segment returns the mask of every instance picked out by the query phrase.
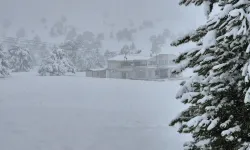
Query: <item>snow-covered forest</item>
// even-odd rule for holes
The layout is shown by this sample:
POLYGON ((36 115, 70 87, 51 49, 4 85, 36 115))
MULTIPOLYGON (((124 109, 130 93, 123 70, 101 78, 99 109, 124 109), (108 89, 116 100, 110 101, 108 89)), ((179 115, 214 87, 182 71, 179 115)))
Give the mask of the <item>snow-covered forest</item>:
POLYGON ((153 21, 145 20, 137 27, 131 25, 113 32, 113 27, 109 27, 110 32, 106 34, 102 32, 96 34, 92 31, 84 31, 82 32, 78 30, 73 26, 68 24, 67 18, 64 16, 49 28, 46 24, 47 23, 46 18, 41 18, 41 24, 47 27, 43 31, 47 33, 46 38, 52 41, 44 40, 40 37, 39 33, 28 32, 26 28, 23 27, 17 30, 14 36, 8 35, 8 30, 11 30, 12 23, 8 20, 4 20, 2 24, 4 29, 3 35, 0 41, 1 43, 1 47, 9 61, 9 69, 15 72, 27 72, 33 68, 37 67, 44 64, 43 62, 50 57, 51 53, 54 53, 54 49, 60 49, 64 51, 65 55, 70 62, 75 67, 77 72, 82 72, 88 69, 102 68, 107 66, 107 59, 111 58, 118 55, 139 54, 145 55, 156 54, 163 52, 168 53, 166 52, 172 53, 165 48, 169 46, 169 41, 173 40, 176 36, 170 30, 166 28, 156 34, 148 34, 143 38, 144 42, 148 44, 147 48, 143 47, 139 41, 142 40, 136 36, 147 32, 155 30, 153 21), (33 38, 29 38, 33 36, 33 38))

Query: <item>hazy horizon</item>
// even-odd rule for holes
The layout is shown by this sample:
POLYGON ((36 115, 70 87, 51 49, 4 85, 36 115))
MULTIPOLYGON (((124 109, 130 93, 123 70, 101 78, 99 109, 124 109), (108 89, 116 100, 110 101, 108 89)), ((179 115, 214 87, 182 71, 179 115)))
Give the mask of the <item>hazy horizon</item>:
POLYGON ((115 24, 115 27, 120 28, 128 26, 129 21, 133 21, 135 24, 139 24, 144 20, 150 20, 156 23, 165 21, 168 28, 178 31, 184 28, 192 29, 202 20, 204 16, 200 9, 187 8, 179 6, 177 1, 173 0, 169 2, 166 0, 157 0, 153 1, 147 0, 105 0, 105 2, 100 0, 42 0, 44 1, 36 0, 9 0, 7 1, 0 1, 0 21, 7 19, 11 21, 13 27, 17 28, 22 27, 37 30, 41 22, 41 18, 46 18, 48 24, 52 24, 58 20, 63 16, 66 16, 68 24, 73 25, 82 30, 99 30, 101 31, 106 29, 103 23, 104 21, 108 24, 115 24), (185 26, 183 26, 183 22, 185 22, 185 26))

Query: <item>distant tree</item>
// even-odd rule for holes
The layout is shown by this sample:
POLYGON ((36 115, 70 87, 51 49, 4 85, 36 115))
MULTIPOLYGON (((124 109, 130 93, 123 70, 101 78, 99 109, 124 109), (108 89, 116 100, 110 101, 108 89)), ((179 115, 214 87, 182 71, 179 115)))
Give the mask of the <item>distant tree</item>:
POLYGON ((59 21, 55 23, 50 30, 50 36, 53 37, 58 37, 66 34, 67 32, 67 28, 64 23, 65 22, 59 21))
POLYGON ((103 67, 105 63, 105 59, 104 56, 101 55, 98 49, 94 50, 88 51, 80 51, 79 55, 78 56, 77 67, 79 70, 80 71, 84 71, 90 69, 97 68, 101 68, 103 67))
POLYGON ((11 67, 12 71, 15 72, 26 72, 30 71, 31 68, 32 70, 32 58, 30 53, 28 49, 21 47, 17 45, 13 46, 13 47, 9 49, 9 60, 11 67))
POLYGON ((59 76, 64 75, 68 72, 75 73, 75 68, 71 61, 68 58, 64 50, 56 48, 52 51, 52 53, 49 57, 44 59, 38 71, 38 73, 42 76, 50 75, 51 76, 59 76))
POLYGON ((85 31, 84 33, 83 31, 82 38, 83 40, 88 41, 94 41, 95 37, 94 33, 90 31, 85 31))
POLYGON ((77 36, 76 29, 74 27, 72 28, 68 31, 66 36, 66 40, 72 40, 77 36))
POLYGON ((135 54, 139 54, 143 51, 139 49, 139 50, 136 51, 135 54))
POLYGON ((3 46, 0 46, 0 77, 5 77, 9 75, 10 73, 9 74, 10 67, 8 63, 7 53, 5 51, 4 53, 3 46))
POLYGON ((121 30, 116 33, 116 37, 118 41, 132 41, 133 39, 133 34, 136 33, 136 29, 129 29, 125 28, 121 30))
POLYGON ((120 53, 122 56, 122 54, 126 55, 130 53, 130 49, 128 45, 124 45, 121 49, 120 53))
POLYGON ((108 59, 112 58, 118 55, 117 52, 113 51, 106 50, 104 54, 105 58, 108 59))
POLYGON ((81 49, 85 51, 88 50, 93 50, 100 49, 102 45, 102 44, 101 40, 97 39, 95 35, 93 35, 95 34, 89 31, 86 31, 76 37, 76 41, 75 39, 76 45, 77 43, 80 48, 81 46, 81 49))
POLYGON ((136 49, 136 47, 133 41, 130 45, 127 45, 127 44, 122 47, 120 53, 120 55, 124 55, 122 54, 127 55, 132 54, 136 54, 140 53, 140 51, 136 49))
POLYGON ((17 30, 16 35, 17 38, 22 38, 26 36, 26 32, 24 28, 19 28, 21 29, 17 30))
POLYGON ((81 48, 80 46, 82 45, 80 45, 75 42, 77 41, 69 40, 65 42, 60 45, 60 49, 61 47, 67 54, 71 62, 75 65, 77 64, 78 54, 79 56, 79 49, 81 48))
POLYGON ((132 34, 136 33, 137 31, 137 29, 135 28, 133 28, 129 30, 132 34))
POLYGON ((64 49, 67 54, 69 58, 76 67, 78 71, 85 71, 86 69, 95 68, 102 66, 105 64, 105 60, 104 56, 100 54, 99 50, 102 46, 102 42, 103 36, 102 34, 95 36, 95 34, 89 31, 86 31, 81 34, 77 35, 77 37, 75 39, 67 41, 62 44, 61 44, 60 48, 64 49))
POLYGON ((101 41, 105 39, 104 34, 105 33, 99 33, 96 38, 97 40, 101 41))
POLYGON ((41 43, 41 39, 39 35, 37 35, 33 38, 33 42, 37 43, 35 44, 40 44, 41 43))

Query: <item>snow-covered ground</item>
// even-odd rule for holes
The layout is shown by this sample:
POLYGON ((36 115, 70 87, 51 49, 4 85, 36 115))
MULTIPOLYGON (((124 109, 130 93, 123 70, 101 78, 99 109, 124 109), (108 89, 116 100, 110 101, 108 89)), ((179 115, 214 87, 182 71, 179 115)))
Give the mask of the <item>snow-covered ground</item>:
POLYGON ((87 78, 81 75, 72 76, 50 77, 45 77, 37 76, 36 73, 19 73, 13 74, 11 78, 0 79, 0 150, 177 150, 182 149, 183 142, 189 138, 189 136, 179 135, 174 128, 168 126, 169 122, 179 112, 183 109, 183 105, 174 99, 180 81, 170 81, 162 82, 107 79, 87 78))

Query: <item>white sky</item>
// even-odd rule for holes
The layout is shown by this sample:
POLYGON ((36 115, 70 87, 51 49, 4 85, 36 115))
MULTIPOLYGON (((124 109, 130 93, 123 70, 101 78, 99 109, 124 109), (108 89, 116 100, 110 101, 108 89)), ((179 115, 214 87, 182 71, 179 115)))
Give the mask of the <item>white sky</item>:
POLYGON ((148 19, 152 20, 161 19, 168 20, 170 24, 174 27, 178 28, 186 26, 195 26, 199 22, 200 18, 203 18, 203 13, 197 9, 180 7, 178 5, 178 0, 0 0, 0 21, 6 18, 12 20, 20 26, 28 26, 32 27, 37 25, 40 21, 41 17, 46 17, 50 22, 61 17, 63 15, 67 16, 69 22, 79 27, 90 28, 101 28, 101 24, 103 20, 104 13, 109 16, 108 19, 112 22, 116 22, 116 24, 122 24, 130 19, 139 21, 141 20, 148 19))

